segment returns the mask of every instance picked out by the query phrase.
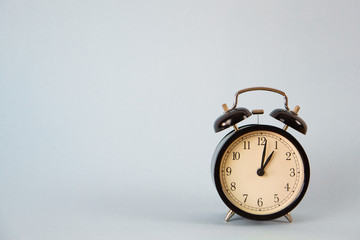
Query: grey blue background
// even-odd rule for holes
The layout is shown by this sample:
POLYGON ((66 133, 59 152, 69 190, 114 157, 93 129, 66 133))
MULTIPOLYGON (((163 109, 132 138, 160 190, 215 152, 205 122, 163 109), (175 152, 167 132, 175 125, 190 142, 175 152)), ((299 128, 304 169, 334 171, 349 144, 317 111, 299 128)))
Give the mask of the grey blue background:
MULTIPOLYGON (((360 239, 359 216, 360 212, 359 173, 359 134, 360 14, 360 3, 356 1, 241 1, 234 0, 166 1, 65 0, 40 1, 1 0, 0 5, 0 240, 141 239, 327 239, 360 239), (227 131, 214 134, 213 122, 222 112, 221 103, 232 105, 234 93, 241 88, 266 85, 287 92, 290 108, 301 105, 299 114, 308 124, 308 134, 304 136, 290 129, 306 150, 311 164, 311 180, 309 189, 303 201, 292 213, 295 222, 289 224, 282 218, 268 222, 256 222, 237 217, 227 224, 223 220, 227 209, 218 196, 210 176, 210 162, 214 148, 227 131)), ((239 104, 250 109, 262 108, 266 111, 259 122, 281 127, 280 123, 267 116, 272 109, 283 107, 283 97, 262 91, 240 95, 239 104)), ((253 116, 243 124, 257 122, 253 116)))

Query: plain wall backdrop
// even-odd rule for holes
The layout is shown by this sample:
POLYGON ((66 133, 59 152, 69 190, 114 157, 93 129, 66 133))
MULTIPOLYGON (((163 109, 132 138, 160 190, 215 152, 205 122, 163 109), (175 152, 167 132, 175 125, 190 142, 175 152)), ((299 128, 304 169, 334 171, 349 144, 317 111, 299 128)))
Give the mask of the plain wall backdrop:
MULTIPOLYGON (((0 5, 0 240, 141 239, 306 239, 360 239, 358 216, 360 212, 359 146, 360 34, 360 3, 356 1, 250 1, 225 0, 173 1, 60 0, 44 1, 40 0, 20 1, 1 0, 0 5), (210 163, 215 146, 227 132, 213 133, 213 122, 222 112, 221 103, 232 105, 233 95, 238 89, 264 85, 287 92, 290 108, 300 105, 299 115, 308 123, 308 133, 304 136, 290 129, 290 133, 299 140, 307 152, 311 167, 310 185, 304 199, 292 213, 294 223, 288 224, 284 218, 267 222, 256 222, 237 217, 228 223, 223 222, 227 209, 218 196, 210 176, 210 163)), ((262 108, 266 111, 259 122, 281 127, 280 123, 268 116, 272 109, 283 107, 283 97, 262 91, 240 95, 239 104, 250 109, 262 108)), ((244 124, 257 122, 254 117, 246 120, 244 124)))

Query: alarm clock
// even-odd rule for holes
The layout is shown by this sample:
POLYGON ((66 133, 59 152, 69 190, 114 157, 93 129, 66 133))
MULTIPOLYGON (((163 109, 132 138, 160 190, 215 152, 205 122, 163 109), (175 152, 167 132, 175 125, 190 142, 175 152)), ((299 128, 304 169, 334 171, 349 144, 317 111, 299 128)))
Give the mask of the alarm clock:
POLYGON ((230 210, 224 219, 227 223, 235 213, 243 217, 254 220, 272 220, 283 216, 292 223, 291 211, 302 201, 308 187, 310 176, 310 169, 307 156, 302 146, 287 130, 290 127, 305 135, 307 131, 307 124, 297 115, 300 107, 296 106, 294 110, 290 111, 288 105, 288 97, 284 92, 273 88, 263 87, 256 87, 240 90, 235 94, 233 107, 228 109, 227 105, 223 104, 224 113, 214 123, 214 132, 219 132, 229 128, 233 128, 220 142, 216 148, 212 160, 212 175, 215 186, 220 197, 230 210), (285 100, 284 109, 275 109, 269 115, 285 124, 282 129, 271 125, 253 124, 238 126, 236 125, 253 114, 258 116, 265 112, 261 109, 250 111, 243 107, 237 107, 239 94, 257 90, 274 92, 283 96, 285 100))

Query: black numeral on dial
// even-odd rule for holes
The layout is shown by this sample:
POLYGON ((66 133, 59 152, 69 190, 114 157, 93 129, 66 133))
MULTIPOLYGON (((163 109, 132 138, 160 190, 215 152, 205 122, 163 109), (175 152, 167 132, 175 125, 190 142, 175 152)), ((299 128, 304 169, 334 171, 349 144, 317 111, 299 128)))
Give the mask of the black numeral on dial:
POLYGON ((238 152, 233 152, 233 156, 232 160, 239 160, 240 158, 240 153, 238 152))
POLYGON ((250 148, 250 141, 244 141, 244 149, 247 150, 245 149, 249 150, 250 148))
POLYGON ((244 199, 244 203, 246 203, 248 196, 248 194, 243 194, 244 199))
POLYGON ((274 194, 274 202, 277 203, 279 202, 279 199, 278 194, 274 194))
POLYGON ((258 145, 265 145, 265 144, 267 140, 265 137, 258 137, 258 145))
POLYGON ((290 168, 290 174, 288 174, 292 177, 296 176, 295 175, 295 169, 294 168, 290 168))
POLYGON ((236 189, 236 183, 235 182, 231 182, 231 186, 230 189, 231 191, 235 191, 236 189))

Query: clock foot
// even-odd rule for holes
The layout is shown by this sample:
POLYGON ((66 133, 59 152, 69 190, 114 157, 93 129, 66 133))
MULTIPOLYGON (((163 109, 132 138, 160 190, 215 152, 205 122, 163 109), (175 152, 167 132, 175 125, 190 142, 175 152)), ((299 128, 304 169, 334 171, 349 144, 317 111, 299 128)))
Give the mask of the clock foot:
POLYGON ((231 218, 232 218, 235 213, 234 211, 230 210, 229 210, 225 218, 225 222, 229 222, 231 218))
POLYGON ((284 216, 289 222, 290 223, 294 222, 293 221, 292 217, 291 217, 290 213, 286 214, 284 216))

